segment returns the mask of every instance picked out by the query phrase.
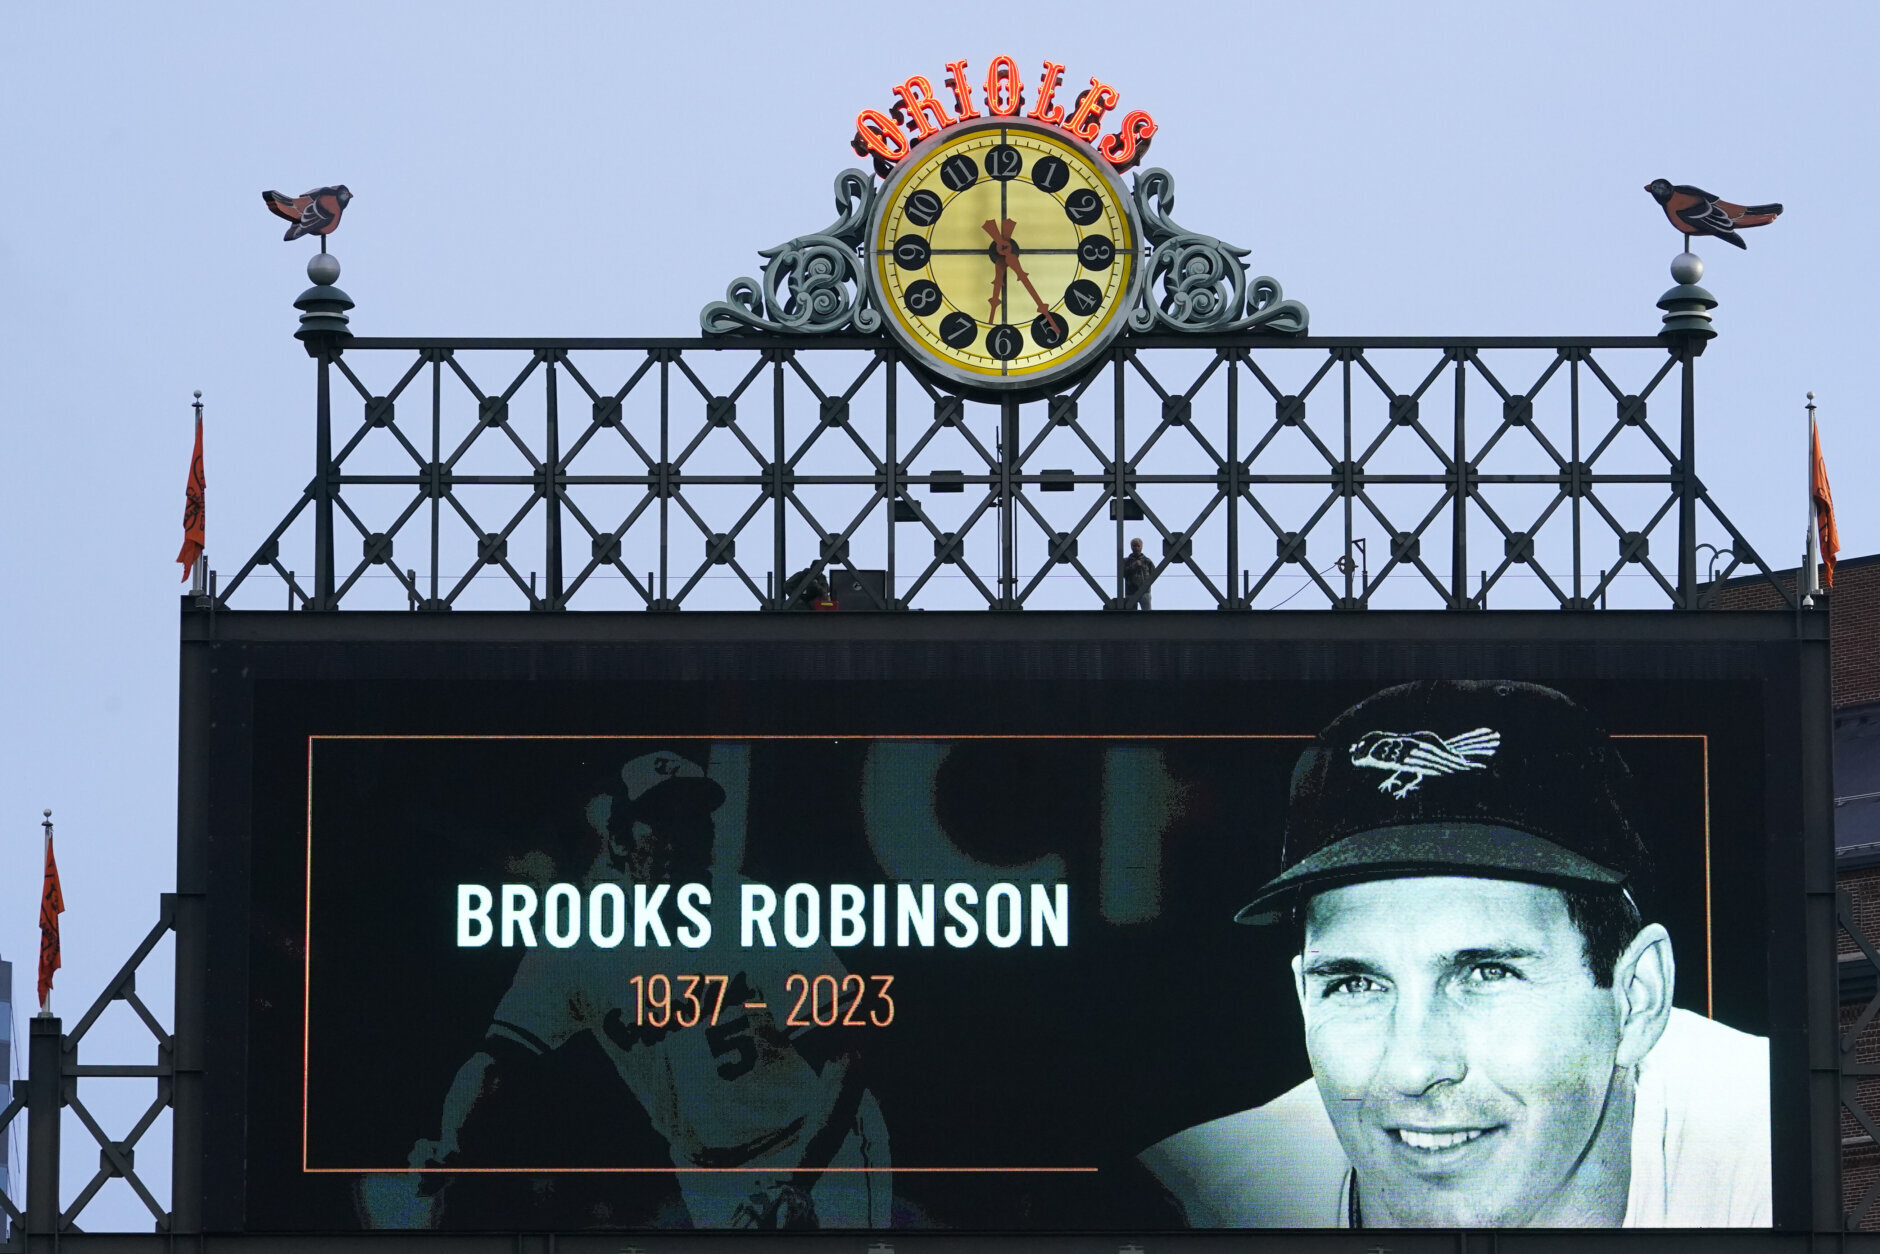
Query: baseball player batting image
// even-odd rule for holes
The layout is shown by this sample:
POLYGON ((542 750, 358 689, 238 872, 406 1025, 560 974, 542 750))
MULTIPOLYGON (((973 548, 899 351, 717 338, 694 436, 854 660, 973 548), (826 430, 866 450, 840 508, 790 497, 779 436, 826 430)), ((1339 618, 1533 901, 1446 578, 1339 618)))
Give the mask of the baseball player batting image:
MULTIPOLYGON (((890 1224, 889 1141, 878 1104, 862 1081, 854 1048, 829 1029, 786 1027, 788 974, 846 974, 827 945, 784 951, 739 947, 735 928, 719 925, 701 949, 540 945, 527 949, 511 985, 491 1014, 483 1043, 460 1067, 441 1101, 435 1133, 416 1140, 408 1159, 413 1170, 467 1167, 460 1138, 482 1102, 502 1084, 506 1060, 548 1053, 589 1032, 667 1146, 687 1215, 673 1222, 698 1228, 872 1228, 890 1224), (685 972, 726 976, 728 992, 718 1022, 656 1028, 636 1017, 634 978, 685 972)), ((588 804, 589 823, 605 838, 583 889, 598 883, 677 884, 712 881, 715 812, 726 802, 725 788, 690 757, 666 748, 632 758, 620 769, 618 786, 588 804)), ((412 1206, 409 1176, 379 1176, 364 1181, 362 1204, 377 1226, 437 1226, 434 1176, 418 1177, 418 1206, 412 1206)), ((740 883, 720 871, 712 900, 737 901, 740 883)))
POLYGON ((1303 754, 1292 776, 1280 871, 1237 916, 1238 923, 1295 928, 1292 969, 1312 1077, 1265 1105, 1188 1128, 1140 1155, 1194 1227, 1633 1227, 1768 1226, 1771 1221, 1768 1042, 1672 1005, 1677 972, 1669 933, 1651 917, 1649 849, 1627 818, 1628 769, 1589 713, 1557 691, 1527 683, 1423 681, 1386 689, 1339 715, 1303 754))

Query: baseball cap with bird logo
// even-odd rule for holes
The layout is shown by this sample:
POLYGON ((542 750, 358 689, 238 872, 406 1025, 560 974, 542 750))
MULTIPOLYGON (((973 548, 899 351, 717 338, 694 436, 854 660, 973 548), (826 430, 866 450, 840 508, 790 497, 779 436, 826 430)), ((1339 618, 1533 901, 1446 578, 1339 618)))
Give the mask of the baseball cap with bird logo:
POLYGON ((1650 855, 1624 813, 1630 773, 1590 714, 1563 694, 1540 685, 1510 681, 1419 681, 1385 689, 1339 715, 1301 756, 1292 776, 1280 871, 1236 917, 1241 923, 1275 923, 1313 893, 1361 880, 1437 875, 1515 879, 1580 889, 1641 891, 1650 855))

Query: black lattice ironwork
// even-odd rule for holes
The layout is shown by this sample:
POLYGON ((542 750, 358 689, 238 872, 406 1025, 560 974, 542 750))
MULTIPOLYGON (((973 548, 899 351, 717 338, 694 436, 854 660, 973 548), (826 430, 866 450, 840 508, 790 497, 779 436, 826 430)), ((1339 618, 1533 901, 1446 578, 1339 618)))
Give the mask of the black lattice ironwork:
POLYGON ((296 504, 212 599, 217 606, 313 608, 786 608, 810 575, 854 573, 842 608, 1120 608, 1127 540, 1144 537, 1157 564, 1157 608, 1598 608, 1623 586, 1627 603, 1697 609, 1711 580, 1766 567, 1695 474, 1695 355, 1671 336, 1580 339, 1292 339, 1253 335, 1127 337, 1102 366, 1057 396, 983 403, 936 387, 880 336, 601 340, 336 339, 313 347, 318 377, 316 472, 296 504), (1698 576, 1699 547, 1727 554, 1727 565, 1698 576))
POLYGON ((153 1218, 157 1232, 169 1231, 171 1214, 135 1168, 136 1147, 174 1100, 175 1054, 173 1037, 136 993, 136 972, 175 925, 175 896, 162 894, 158 921, 68 1033, 57 1018, 33 1018, 28 1079, 17 1083, 12 1103, 0 1111, 0 1136, 15 1117, 30 1108, 27 1205, 23 1211, 0 1193, 0 1209, 27 1236, 82 1232, 76 1220, 110 1180, 121 1177, 153 1218), (154 1038, 156 1060, 152 1063, 91 1064, 79 1062, 81 1043, 112 1003, 123 1001, 154 1038), (100 1078, 154 1080, 155 1090, 150 1101, 127 1133, 114 1138, 81 1098, 81 1080, 100 1078), (100 1149, 99 1167, 67 1207, 59 1202, 59 1148, 62 1110, 70 1110, 77 1123, 100 1149), (52 1118, 41 1118, 42 1110, 50 1110, 52 1118))

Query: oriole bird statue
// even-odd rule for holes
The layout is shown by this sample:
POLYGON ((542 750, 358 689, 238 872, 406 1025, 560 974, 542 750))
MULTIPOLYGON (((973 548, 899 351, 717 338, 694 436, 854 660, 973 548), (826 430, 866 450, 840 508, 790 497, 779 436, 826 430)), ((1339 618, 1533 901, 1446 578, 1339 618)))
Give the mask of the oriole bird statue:
POLYGON ((289 222, 289 227, 283 238, 290 241, 305 235, 327 236, 335 230, 352 195, 345 185, 319 187, 295 198, 272 190, 262 192, 263 198, 270 211, 289 222))
POLYGON ((1711 193, 1690 185, 1675 185, 1664 179, 1657 179, 1645 186, 1645 190, 1659 203, 1672 225, 1686 236, 1704 235, 1721 239, 1744 250, 1747 246, 1736 231, 1771 223, 1783 212, 1780 202, 1747 206, 1722 200, 1711 193))

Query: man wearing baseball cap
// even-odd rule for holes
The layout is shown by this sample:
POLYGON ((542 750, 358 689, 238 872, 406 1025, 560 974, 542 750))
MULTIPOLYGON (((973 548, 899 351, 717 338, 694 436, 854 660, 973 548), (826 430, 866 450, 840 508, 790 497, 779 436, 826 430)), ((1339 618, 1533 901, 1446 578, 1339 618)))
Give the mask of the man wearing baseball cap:
POLYGON ((713 814, 725 802, 725 790, 694 761, 671 750, 663 749, 633 758, 620 769, 620 787, 590 804, 590 822, 606 834, 613 860, 636 883, 658 883, 700 878, 710 871, 715 833, 713 814), (606 802, 606 813, 599 812, 601 803, 606 802))
POLYGON ((1314 1077, 1264 1106, 1187 1129, 1147 1149, 1141 1157, 1196 1227, 1765 1226, 1771 1224, 1768 1043, 1673 1006, 1675 967, 1669 934, 1647 914, 1651 859, 1624 811, 1629 772, 1589 714, 1555 690, 1517 682, 1423 681, 1389 688, 1343 713, 1303 755, 1293 775, 1280 871, 1236 917, 1240 923, 1295 926, 1301 936, 1292 967, 1314 1077))

